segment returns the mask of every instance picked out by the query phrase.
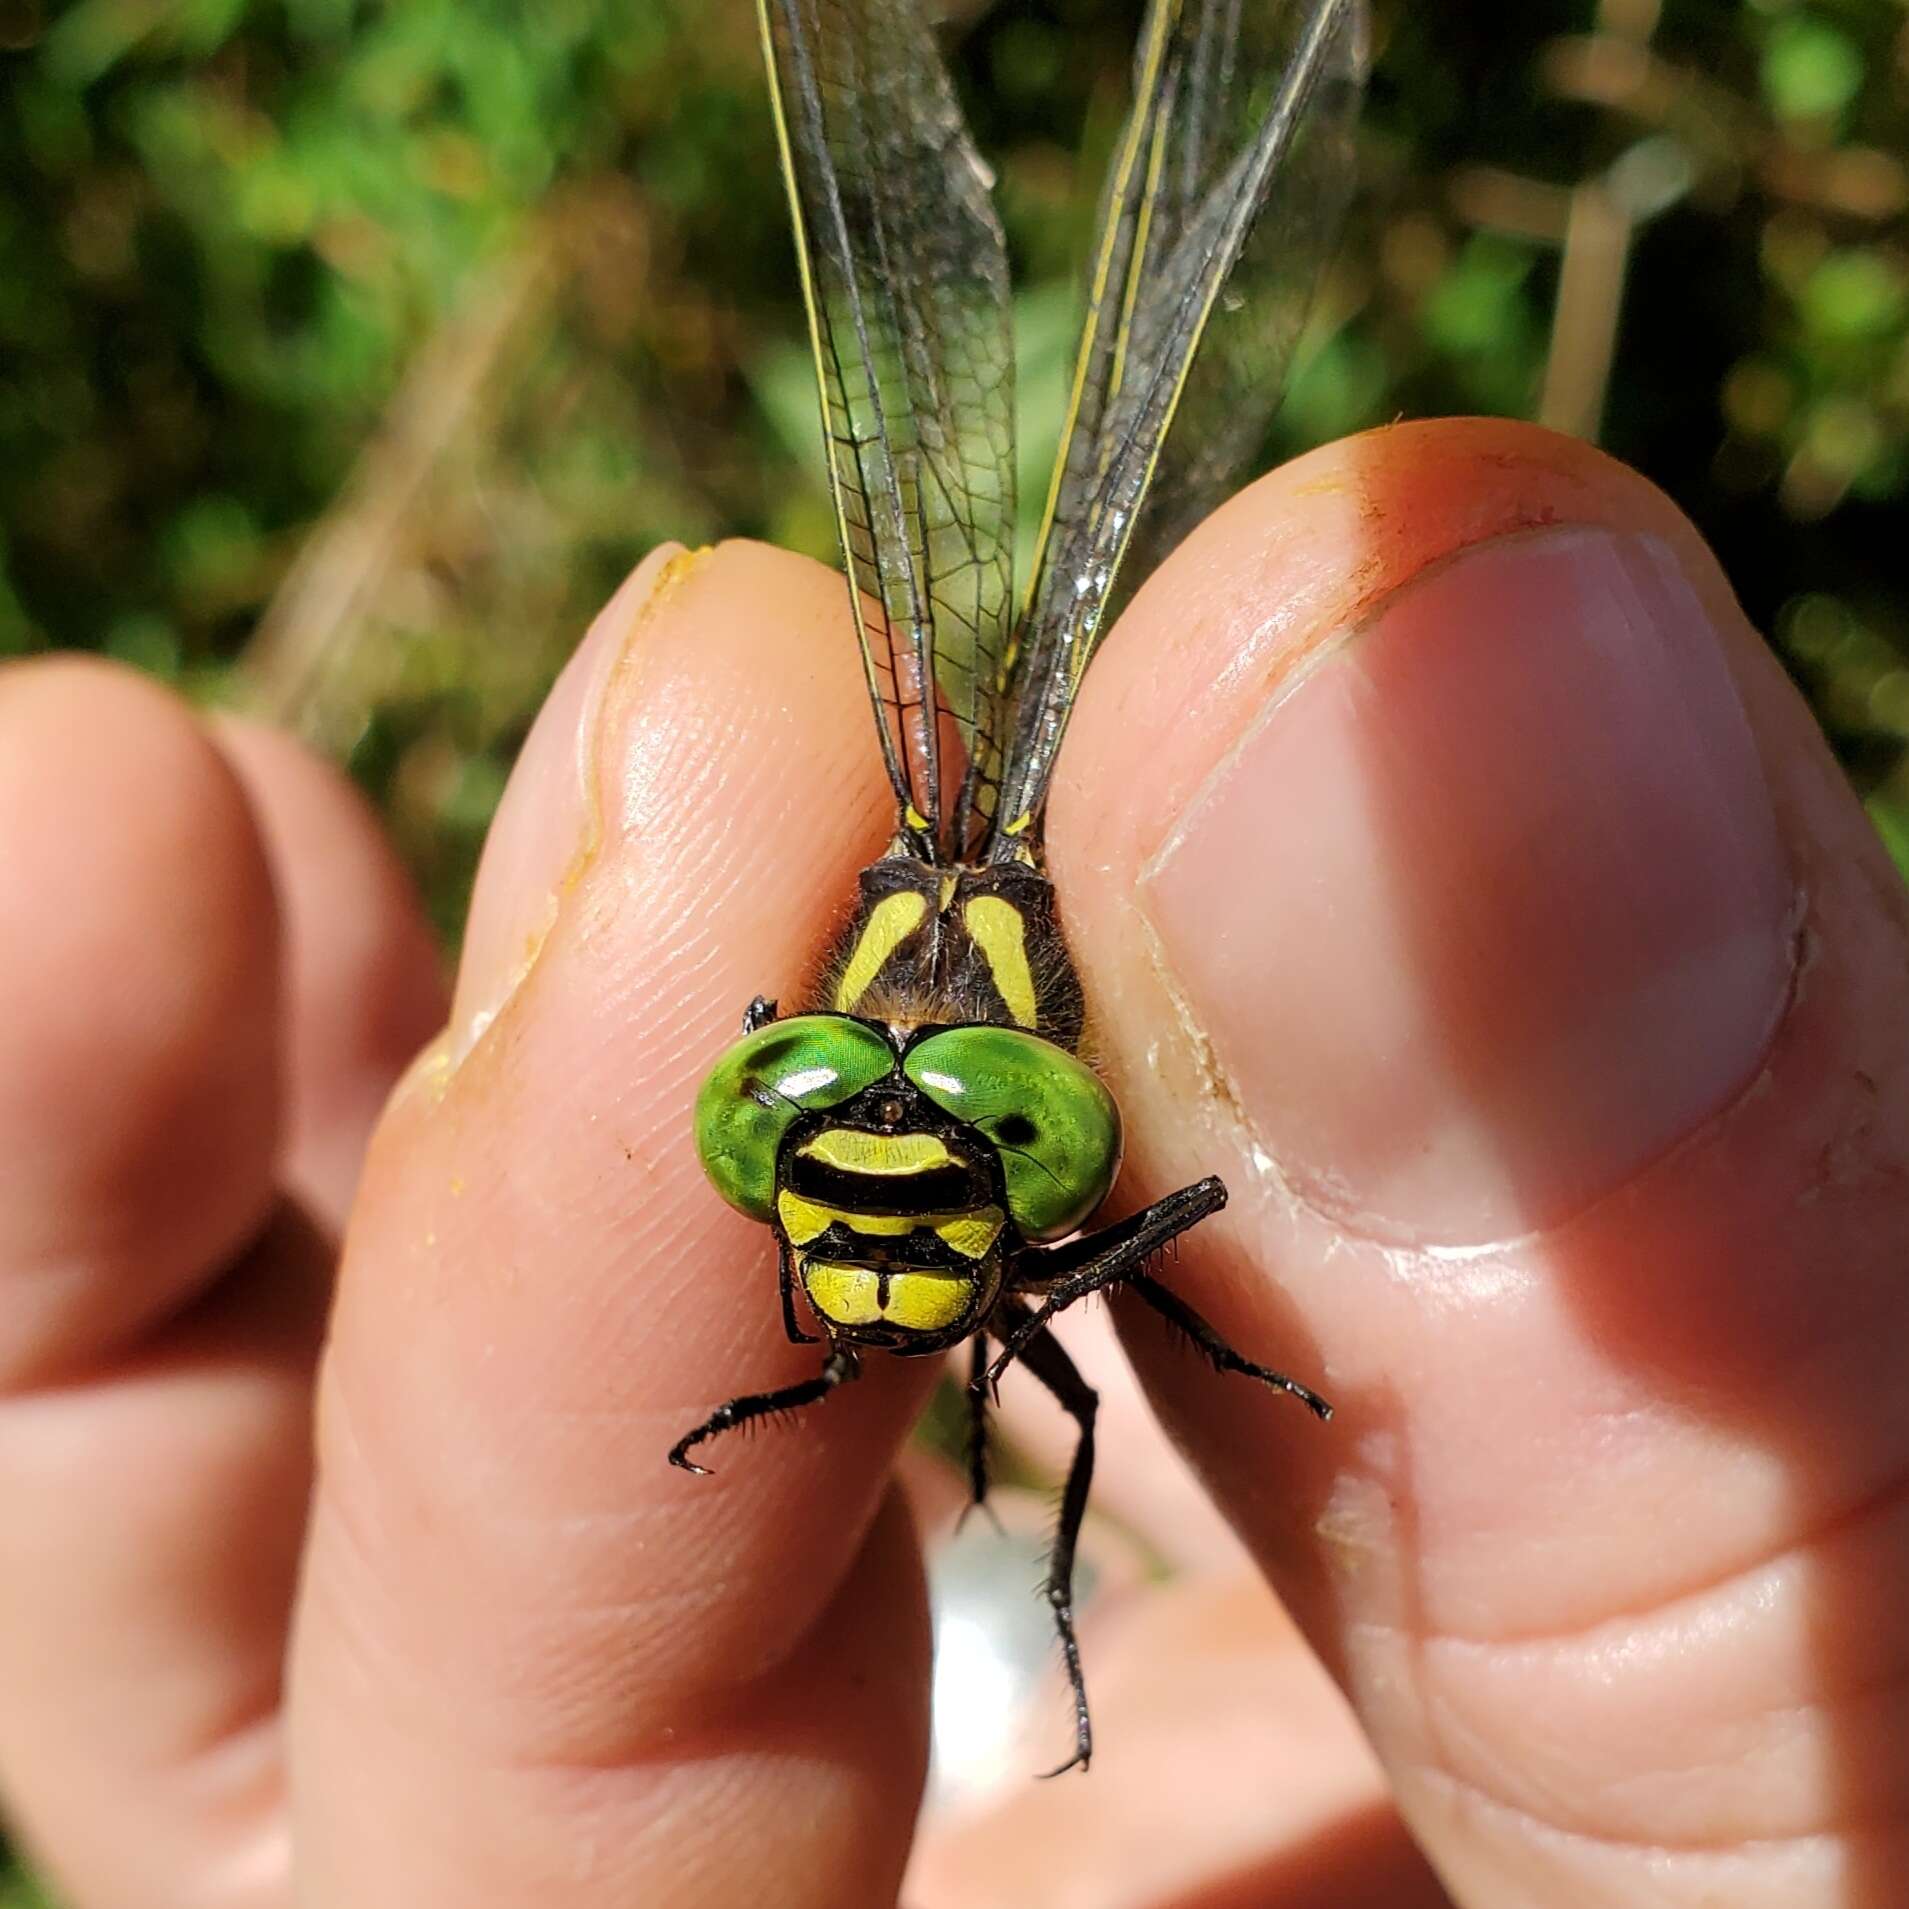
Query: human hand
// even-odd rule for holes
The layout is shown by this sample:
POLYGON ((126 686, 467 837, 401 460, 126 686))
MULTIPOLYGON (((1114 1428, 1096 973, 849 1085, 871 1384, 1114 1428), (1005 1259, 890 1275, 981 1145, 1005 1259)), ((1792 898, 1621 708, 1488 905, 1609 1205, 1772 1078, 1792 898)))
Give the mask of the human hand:
MULTIPOLYGON (((1683 519, 1642 481, 1581 446, 1507 423, 1400 427, 1316 452, 1250 489, 1161 568, 1096 661, 1060 763, 1049 858, 1130 1142, 1126 1201, 1217 1171, 1233 1195, 1166 1273, 1242 1350, 1320 1385, 1334 1423, 1205 1368, 1115 1304, 1150 1396, 1370 1733, 1387 1786, 1301 1653, 1232 1579, 1133 1592, 1087 1671, 1101 1742, 1094 1770, 928 1833, 907 1896, 920 1909, 1073 1902, 1108 1909, 1439 1903, 1401 1818, 1464 1909, 1893 1906, 1909 1899, 1901 1632, 1909 1398, 1899 1379, 1909 1233, 1909 906, 1806 713, 1683 519)), ((722 1397, 804 1375, 816 1355, 782 1341, 768 1239, 708 1193, 689 1145, 689 1100, 754 992, 791 999, 888 820, 838 576, 760 547, 648 561, 606 611, 537 722, 487 848, 448 1027, 398 1085, 372 1142, 330 1302, 323 1238, 343 1217, 372 1108, 441 1014, 425 932, 362 811, 309 761, 257 731, 208 736, 155 690, 89 664, 24 664, 0 676, 6 1070, 0 1076, 0 1785, 75 1909, 879 1906, 902 1886, 922 1772, 929 1653, 916 1534, 890 1473, 932 1373, 890 1360, 799 1424, 716 1453, 711 1480, 669 1470, 669 1443, 722 1397)), ((1107 1452, 1100 1502, 1123 1509, 1119 1453, 1107 1452)))

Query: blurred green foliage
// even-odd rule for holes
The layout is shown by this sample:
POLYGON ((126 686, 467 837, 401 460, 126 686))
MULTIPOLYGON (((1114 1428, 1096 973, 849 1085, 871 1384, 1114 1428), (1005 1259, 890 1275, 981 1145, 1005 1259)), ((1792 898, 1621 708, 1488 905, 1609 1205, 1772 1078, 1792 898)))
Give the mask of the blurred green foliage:
MULTIPOLYGON (((626 566, 659 538, 756 534, 828 555, 830 534, 781 203, 747 0, 269 0, 0 0, 0 652, 63 644, 103 649, 212 695, 239 689, 349 757, 385 802, 449 929, 514 741, 563 650, 626 566)), ((1382 1, 1360 210, 1269 455, 1399 416, 1463 410, 1561 415, 1655 477, 1711 534, 1755 618, 1778 639, 1877 808, 1905 823, 1905 598, 1893 533, 1909 475, 1909 259, 1903 244, 1909 64, 1898 0, 1611 0, 1410 8, 1382 1), (1586 187, 1622 211, 1629 242, 1562 300, 1559 253, 1586 187), (1623 292, 1614 363, 1598 368, 1596 302, 1623 292), (1594 396, 1573 413, 1569 372, 1587 353, 1594 396)), ((1139 0, 959 0, 948 23, 949 52, 999 183, 1021 288, 1025 459, 1040 495, 1098 168, 1118 122, 1139 0)))
MULTIPOLYGON (((829 556, 830 532, 782 200, 745 0, 0 0, 0 654, 67 645, 116 654, 205 695, 242 694, 346 755, 384 803, 448 930, 527 712, 594 606, 654 541, 752 533, 829 556)), ((1399 416, 1470 410, 1563 416, 1654 477, 1711 536, 1754 618, 1777 639, 1900 858, 1909 842, 1909 579, 1899 558, 1909 467, 1909 40, 1898 0, 1480 0, 1460 9, 1382 0, 1359 210, 1268 456, 1399 416), (1602 231, 1573 287, 1560 245, 1602 231), (1614 356, 1606 365, 1597 313, 1622 293, 1614 356)), ((1139 0, 962 0, 947 9, 949 53, 998 185, 1018 275, 1027 465, 1045 470, 1097 174, 1118 123, 1139 0)))
POLYGON ((0 1869, 0 1909, 53 1909, 51 1900, 31 1877, 20 1871, 0 1869))

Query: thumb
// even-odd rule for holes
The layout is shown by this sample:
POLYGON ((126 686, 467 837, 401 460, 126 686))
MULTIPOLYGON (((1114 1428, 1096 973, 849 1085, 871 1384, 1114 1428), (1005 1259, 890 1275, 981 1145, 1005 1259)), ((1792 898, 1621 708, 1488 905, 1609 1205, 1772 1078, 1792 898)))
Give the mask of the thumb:
POLYGON ((1315 1381, 1340 1410, 1324 1433, 1247 1386, 1214 1380, 1135 1321, 1136 1353, 1171 1423, 1355 1700, 1427 1852, 1468 1905, 1909 1901, 1909 1847, 1879 1829, 1909 1798, 1900 1606, 1909 1560, 1899 1480, 1909 1449, 1899 1350, 1909 1319, 1909 931, 1902 889, 1793 690, 1749 628, 1695 532, 1654 490, 1588 448, 1517 425, 1465 421, 1393 430, 1327 449, 1272 477, 1205 526, 1138 599, 1087 688, 1053 808, 1052 853, 1111 1074, 1125 1081, 1137 1169, 1164 1184, 1218 1170, 1235 1196, 1172 1278, 1246 1354, 1315 1381), (1153 745, 1139 763, 1124 740, 1144 708, 1153 745))

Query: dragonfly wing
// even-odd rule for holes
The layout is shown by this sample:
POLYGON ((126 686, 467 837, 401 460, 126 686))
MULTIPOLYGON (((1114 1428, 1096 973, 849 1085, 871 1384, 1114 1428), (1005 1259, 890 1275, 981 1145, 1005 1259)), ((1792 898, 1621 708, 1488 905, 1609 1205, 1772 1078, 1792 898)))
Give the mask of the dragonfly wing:
POLYGON ((997 706, 1013 599, 1011 567, 1014 514, 1012 352, 1005 250, 983 167, 968 137, 946 72, 914 0, 760 0, 761 18, 814 344, 831 478, 851 592, 884 754, 906 829, 931 857, 944 846, 940 713, 950 715, 972 766, 999 754, 997 706))
POLYGON ((1067 716, 1126 564, 1153 559, 1220 497, 1258 447, 1279 398, 1294 343, 1351 191, 1351 138, 1363 82, 1366 30, 1364 0, 1154 0, 1143 32, 1135 101, 1103 206, 1072 408, 1073 435, 1061 457, 1014 669, 1013 708, 992 854, 1005 855, 1037 819, 1067 716))
MULTIPOLYGON (((1224 499, 1261 447, 1280 401, 1293 352, 1342 224, 1355 178, 1354 138, 1367 58, 1364 8, 1352 5, 1324 23, 1312 87, 1293 124, 1273 183, 1203 328, 1121 568, 1128 590, 1138 585, 1180 538, 1224 499)), ((1298 57, 1307 29, 1330 8, 1204 0, 1188 91, 1201 103, 1198 137, 1185 140, 1170 229, 1185 230, 1211 193, 1207 184, 1271 104, 1273 90, 1298 57)), ((1168 344, 1172 320, 1163 312, 1150 312, 1160 342, 1168 344)), ((1156 283, 1160 297, 1172 276, 1171 266, 1156 283)))

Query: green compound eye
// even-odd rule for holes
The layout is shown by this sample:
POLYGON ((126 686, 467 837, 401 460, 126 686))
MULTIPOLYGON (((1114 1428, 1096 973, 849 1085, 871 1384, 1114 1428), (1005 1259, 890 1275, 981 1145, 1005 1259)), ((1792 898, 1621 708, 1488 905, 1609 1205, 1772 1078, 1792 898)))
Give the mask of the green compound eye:
POLYGON ((1023 1236, 1032 1240, 1060 1238, 1081 1224, 1109 1192, 1120 1162, 1121 1130, 1119 1112, 1108 1089, 1086 1065, 1046 1039, 1002 1026, 970 1026, 934 1033, 909 1050, 903 1062, 904 1073, 937 1106, 978 1128, 996 1148, 1002 1162, 1009 1209, 1023 1236))
POLYGON ((837 1106, 894 1071, 896 1055, 886 1041, 870 1027, 842 1016, 819 1014, 774 1021, 741 1039, 723 1055, 699 1089, 694 1116, 694 1137, 704 1171, 724 1200, 755 1219, 769 1221, 774 1209, 776 1157, 783 1134, 799 1113, 837 1106))

